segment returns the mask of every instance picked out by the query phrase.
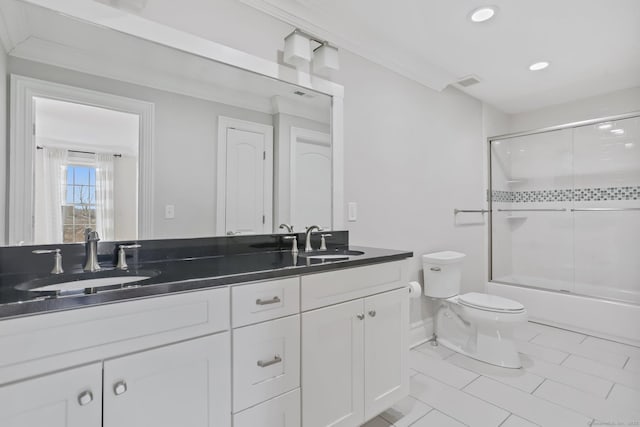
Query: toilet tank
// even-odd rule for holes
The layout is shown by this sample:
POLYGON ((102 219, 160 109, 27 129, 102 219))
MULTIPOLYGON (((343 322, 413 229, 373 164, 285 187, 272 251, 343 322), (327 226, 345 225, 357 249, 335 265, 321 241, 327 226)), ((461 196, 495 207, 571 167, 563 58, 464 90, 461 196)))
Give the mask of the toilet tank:
POLYGON ((462 260, 466 255, 462 253, 451 251, 445 251, 427 254, 422 255, 424 282, 424 295, 434 298, 448 298, 459 294, 461 282, 462 260))

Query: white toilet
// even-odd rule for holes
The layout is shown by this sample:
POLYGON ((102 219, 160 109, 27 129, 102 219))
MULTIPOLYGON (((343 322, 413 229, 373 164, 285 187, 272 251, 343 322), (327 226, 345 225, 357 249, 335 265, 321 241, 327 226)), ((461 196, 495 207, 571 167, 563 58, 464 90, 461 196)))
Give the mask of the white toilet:
POLYGON ((486 294, 473 292, 459 295, 461 280, 462 261, 466 254, 451 251, 423 254, 424 282, 424 295, 436 299, 438 304, 435 316, 434 329, 437 342, 452 350, 487 363, 508 368, 520 368, 522 364, 513 337, 514 327, 527 321, 527 313, 523 305, 507 298, 486 294))

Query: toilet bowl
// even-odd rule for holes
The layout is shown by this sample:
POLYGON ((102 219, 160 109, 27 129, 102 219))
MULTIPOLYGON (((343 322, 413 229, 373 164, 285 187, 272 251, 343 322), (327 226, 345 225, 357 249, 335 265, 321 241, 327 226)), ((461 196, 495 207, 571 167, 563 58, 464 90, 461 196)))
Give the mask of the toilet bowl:
POLYGON ((462 261, 466 255, 457 252, 446 251, 423 255, 424 279, 424 294, 435 301, 437 305, 434 324, 434 334, 437 342, 452 350, 484 362, 507 368, 518 368, 522 366, 513 336, 514 328, 527 321, 527 310, 518 302, 502 297, 474 292, 459 295, 462 261))

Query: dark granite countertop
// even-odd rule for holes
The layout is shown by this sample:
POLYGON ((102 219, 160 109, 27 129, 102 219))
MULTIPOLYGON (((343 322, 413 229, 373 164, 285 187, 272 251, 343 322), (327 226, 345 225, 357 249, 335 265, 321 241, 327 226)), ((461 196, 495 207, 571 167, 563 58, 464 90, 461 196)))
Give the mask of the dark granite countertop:
MULTIPOLYGON (((16 289, 19 284, 49 276, 32 273, 0 273, 0 319, 76 308, 184 291, 220 287, 239 283, 314 273, 404 259, 412 256, 412 252, 362 247, 350 247, 347 249, 363 251, 363 255, 351 256, 347 259, 328 261, 306 258, 302 252, 294 256, 290 251, 283 250, 165 260, 155 260, 129 265, 129 275, 153 273, 155 277, 114 289, 101 290, 94 293, 74 293, 62 296, 16 289)), ((79 271, 65 272, 65 277, 78 277, 79 271)), ((85 277, 90 273, 83 273, 85 277)))

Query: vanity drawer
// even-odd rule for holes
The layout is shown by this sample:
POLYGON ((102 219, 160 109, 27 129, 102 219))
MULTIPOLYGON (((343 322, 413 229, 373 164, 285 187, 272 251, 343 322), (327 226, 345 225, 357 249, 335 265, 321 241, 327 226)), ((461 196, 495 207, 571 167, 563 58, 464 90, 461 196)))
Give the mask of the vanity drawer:
POLYGON ((136 351, 229 329, 229 288, 218 288, 209 290, 181 293, 101 305, 97 306, 0 321, 0 384, 33 375, 136 351))
POLYGON ((300 383, 300 314, 241 328, 233 329, 233 412, 239 412, 249 407, 299 387, 300 383))
POLYGON ((284 279, 234 286, 232 290, 232 327, 238 327, 299 313, 299 276, 284 279))
POLYGON ((233 427, 299 427, 301 424, 300 401, 300 388, 292 391, 234 415, 233 427))
POLYGON ((301 276, 301 310, 305 311, 395 289, 407 285, 406 275, 405 260, 392 262, 376 264, 315 274, 301 276))

